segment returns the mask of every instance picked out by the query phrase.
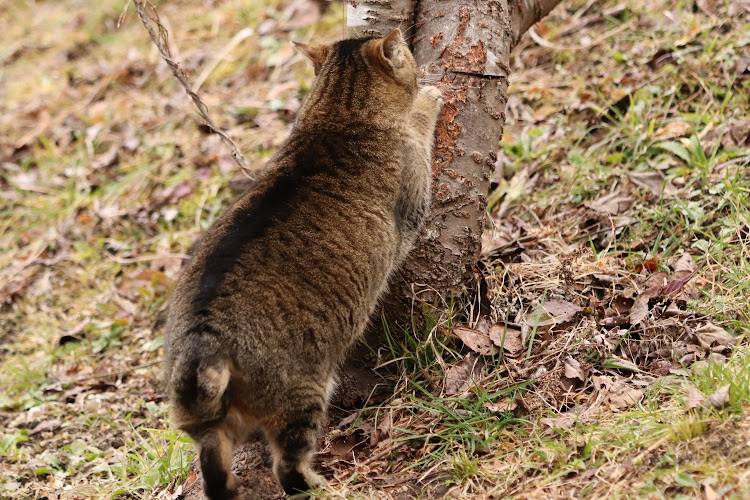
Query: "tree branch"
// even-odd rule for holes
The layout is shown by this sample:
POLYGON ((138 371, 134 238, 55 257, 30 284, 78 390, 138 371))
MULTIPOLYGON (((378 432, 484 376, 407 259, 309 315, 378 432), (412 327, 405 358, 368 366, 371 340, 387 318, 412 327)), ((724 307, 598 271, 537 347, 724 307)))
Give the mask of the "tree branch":
POLYGON ((559 4, 561 0, 514 0, 509 3, 510 16, 511 20, 510 24, 512 37, 510 41, 511 45, 511 49, 517 45, 524 34, 536 23, 546 16, 553 8, 559 4))

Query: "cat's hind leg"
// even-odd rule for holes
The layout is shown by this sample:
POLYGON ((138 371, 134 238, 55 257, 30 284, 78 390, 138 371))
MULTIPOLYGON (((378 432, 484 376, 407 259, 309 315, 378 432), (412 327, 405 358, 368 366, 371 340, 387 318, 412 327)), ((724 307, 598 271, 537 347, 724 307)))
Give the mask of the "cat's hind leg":
POLYGON ((192 435, 199 448, 201 470, 204 482, 204 491, 209 500, 226 500, 234 498, 237 492, 238 484, 236 476, 231 471, 233 442, 221 427, 211 427, 192 435))
MULTIPOLYGON (((266 430, 274 456, 274 473, 287 494, 294 494, 323 486, 326 482, 324 478, 315 472, 312 467, 312 459, 315 449, 320 428, 325 418, 324 397, 314 401, 297 399, 298 405, 292 409, 288 409, 278 420, 279 424, 266 430)), ((289 401, 296 401, 291 396, 289 401)))

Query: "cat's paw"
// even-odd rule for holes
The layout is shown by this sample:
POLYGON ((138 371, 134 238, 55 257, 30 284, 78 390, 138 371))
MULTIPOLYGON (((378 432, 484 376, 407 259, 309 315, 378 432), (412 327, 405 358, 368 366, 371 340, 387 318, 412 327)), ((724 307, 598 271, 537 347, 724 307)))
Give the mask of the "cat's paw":
POLYGON ((432 86, 424 86, 419 89, 420 93, 433 99, 441 103, 442 103, 442 91, 438 87, 432 86))
POLYGON ((327 484, 327 480, 321 475, 311 470, 307 470, 309 471, 305 471, 305 479, 307 483, 311 489, 319 489, 323 487, 327 484))
POLYGON ((326 479, 312 470, 309 466, 303 466, 299 469, 294 469, 286 471, 277 471, 277 476, 285 492, 291 495, 306 491, 312 489, 319 489, 327 484, 326 479))

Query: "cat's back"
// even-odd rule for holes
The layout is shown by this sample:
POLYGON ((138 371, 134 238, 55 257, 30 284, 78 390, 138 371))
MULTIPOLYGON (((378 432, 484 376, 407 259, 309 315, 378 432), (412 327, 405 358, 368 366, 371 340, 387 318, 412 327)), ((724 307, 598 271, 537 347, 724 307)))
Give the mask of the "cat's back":
POLYGON ((388 275, 399 242, 392 211, 398 191, 399 153, 384 148, 382 144, 398 141, 398 134, 366 124, 350 123, 345 127, 333 126, 328 129, 323 125, 314 131, 296 130, 275 157, 258 183, 240 198, 207 232, 199 250, 175 287, 172 329, 187 329, 199 319, 202 323, 211 320, 233 330, 232 325, 264 324, 271 328, 286 329, 295 324, 314 325, 324 320, 336 322, 336 310, 362 309, 365 316, 369 311, 368 302, 374 301, 383 288, 382 277, 388 275))

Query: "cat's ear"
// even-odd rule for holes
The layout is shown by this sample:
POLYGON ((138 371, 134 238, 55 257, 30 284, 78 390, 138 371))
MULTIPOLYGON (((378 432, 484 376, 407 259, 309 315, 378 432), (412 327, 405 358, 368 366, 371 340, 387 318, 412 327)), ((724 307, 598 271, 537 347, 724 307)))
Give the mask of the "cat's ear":
POLYGON ((314 73, 318 75, 323 64, 328 54, 329 46, 324 45, 320 46, 312 46, 305 44, 296 42, 292 42, 295 48, 301 52, 313 62, 314 73))
POLYGON ((402 67, 402 57, 400 51, 400 47, 405 43, 400 29, 396 28, 384 37, 378 40, 379 53, 378 54, 380 61, 385 67, 394 69, 402 67))

